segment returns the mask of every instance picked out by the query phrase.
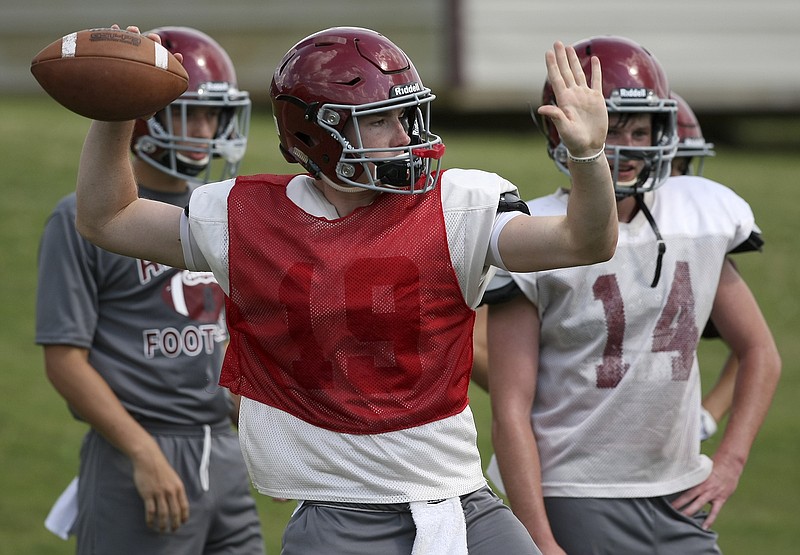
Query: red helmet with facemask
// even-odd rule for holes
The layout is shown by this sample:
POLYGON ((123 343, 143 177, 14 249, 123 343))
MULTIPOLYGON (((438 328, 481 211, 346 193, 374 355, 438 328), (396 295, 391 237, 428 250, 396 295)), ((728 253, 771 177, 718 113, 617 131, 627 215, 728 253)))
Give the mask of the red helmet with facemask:
MULTIPOLYGON (((620 184, 614 171, 614 185, 617 196, 621 197, 645 192, 659 187, 670 174, 671 161, 675 154, 678 141, 676 116, 677 104, 670 96, 670 90, 666 74, 657 59, 647 50, 632 40, 616 36, 598 36, 579 41, 573 45, 589 82, 592 74, 591 59, 593 55, 599 58, 602 70, 603 92, 609 113, 631 114, 652 113, 653 135, 652 145, 647 147, 619 146, 607 145, 606 155, 611 165, 616 169, 622 160, 643 160, 645 167, 634 184, 620 184)), ((537 121, 547 137, 548 153, 561 171, 568 174, 566 147, 562 144, 555 125, 545 117, 537 121)), ((542 104, 557 104, 551 83, 546 82, 543 89, 542 104)))
POLYGON ((236 73, 229 55, 215 40, 198 30, 186 27, 162 27, 150 31, 159 35, 165 48, 172 53, 181 53, 189 81, 186 92, 149 120, 137 120, 132 138, 131 149, 137 157, 171 175, 194 182, 205 183, 235 176, 246 149, 251 109, 249 94, 238 89, 236 73), (213 137, 193 137, 189 128, 189 119, 194 109, 218 110, 218 124, 213 137))
POLYGON ((679 142, 675 158, 689 158, 688 163, 685 164, 685 174, 701 175, 705 157, 715 156, 714 145, 705 140, 698 119, 689 104, 678 94, 672 91, 670 96, 678 103, 677 120, 679 142), (696 157, 698 161, 697 168, 693 167, 693 161, 696 157))
POLYGON ((409 194, 426 192, 435 186, 435 174, 444 151, 441 139, 429 131, 430 104, 435 97, 423 84, 413 64, 402 50, 383 35, 367 29, 351 27, 337 27, 318 32, 300 41, 286 53, 274 73, 270 89, 270 96, 280 140, 280 149, 288 161, 299 163, 315 177, 324 177, 335 185, 409 194), (370 148, 362 143, 360 121, 364 117, 398 109, 409 138, 408 145, 370 148))

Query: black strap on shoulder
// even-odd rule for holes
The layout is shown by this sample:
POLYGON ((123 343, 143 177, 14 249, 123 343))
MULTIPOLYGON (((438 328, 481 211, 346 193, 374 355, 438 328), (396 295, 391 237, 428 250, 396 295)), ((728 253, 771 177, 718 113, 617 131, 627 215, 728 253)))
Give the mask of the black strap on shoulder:
POLYGON ((761 251, 764 244, 764 240, 759 232, 753 231, 748 238, 748 239, 730 251, 731 254, 736 253, 757 251, 761 251))
POLYGON ((523 201, 514 193, 510 192, 507 192, 500 195, 500 199, 497 211, 498 213, 518 211, 530 215, 530 211, 528 205, 523 201))

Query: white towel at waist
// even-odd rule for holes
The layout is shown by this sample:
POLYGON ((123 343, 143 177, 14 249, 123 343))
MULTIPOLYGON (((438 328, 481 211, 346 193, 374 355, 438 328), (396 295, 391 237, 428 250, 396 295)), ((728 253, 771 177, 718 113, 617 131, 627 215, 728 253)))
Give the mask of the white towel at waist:
POLYGON ((77 517, 78 509, 77 491, 78 489, 78 477, 75 477, 70 483, 54 504, 46 518, 45 523, 46 529, 63 539, 67 540, 77 517))
POLYGON ((463 509, 459 498, 455 497, 439 501, 426 501, 410 502, 410 508, 416 528, 416 535, 412 550, 412 555, 467 555, 466 525, 463 509))

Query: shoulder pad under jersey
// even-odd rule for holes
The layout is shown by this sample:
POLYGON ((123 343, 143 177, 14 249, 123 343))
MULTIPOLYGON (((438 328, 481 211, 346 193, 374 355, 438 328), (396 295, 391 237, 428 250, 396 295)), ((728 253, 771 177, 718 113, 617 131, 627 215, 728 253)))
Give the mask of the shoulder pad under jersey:
POLYGON ((500 304, 510 300, 518 295, 522 294, 521 289, 507 272, 500 270, 490 281, 481 299, 479 305, 491 305, 500 304))

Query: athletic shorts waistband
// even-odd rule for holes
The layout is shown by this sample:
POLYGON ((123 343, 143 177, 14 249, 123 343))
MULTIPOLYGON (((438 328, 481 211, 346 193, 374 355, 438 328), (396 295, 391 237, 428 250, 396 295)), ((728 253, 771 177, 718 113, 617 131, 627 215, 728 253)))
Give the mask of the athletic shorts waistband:
MULTIPOLYGON (((358 511, 373 512, 388 512, 395 513, 410 512, 410 503, 356 503, 329 501, 307 500, 303 500, 301 504, 358 511)), ((458 497, 462 502, 467 497, 486 488, 481 488, 475 492, 471 492, 458 497)), ((434 504, 445 500, 432 500, 428 502, 434 504)))
MULTIPOLYGON (((191 437, 204 437, 205 433, 205 424, 200 424, 186 425, 156 421, 142 418, 133 415, 139 424, 150 433, 154 435, 177 435, 191 437)), ((215 423, 208 424, 213 435, 232 431, 232 424, 229 418, 215 423)))

